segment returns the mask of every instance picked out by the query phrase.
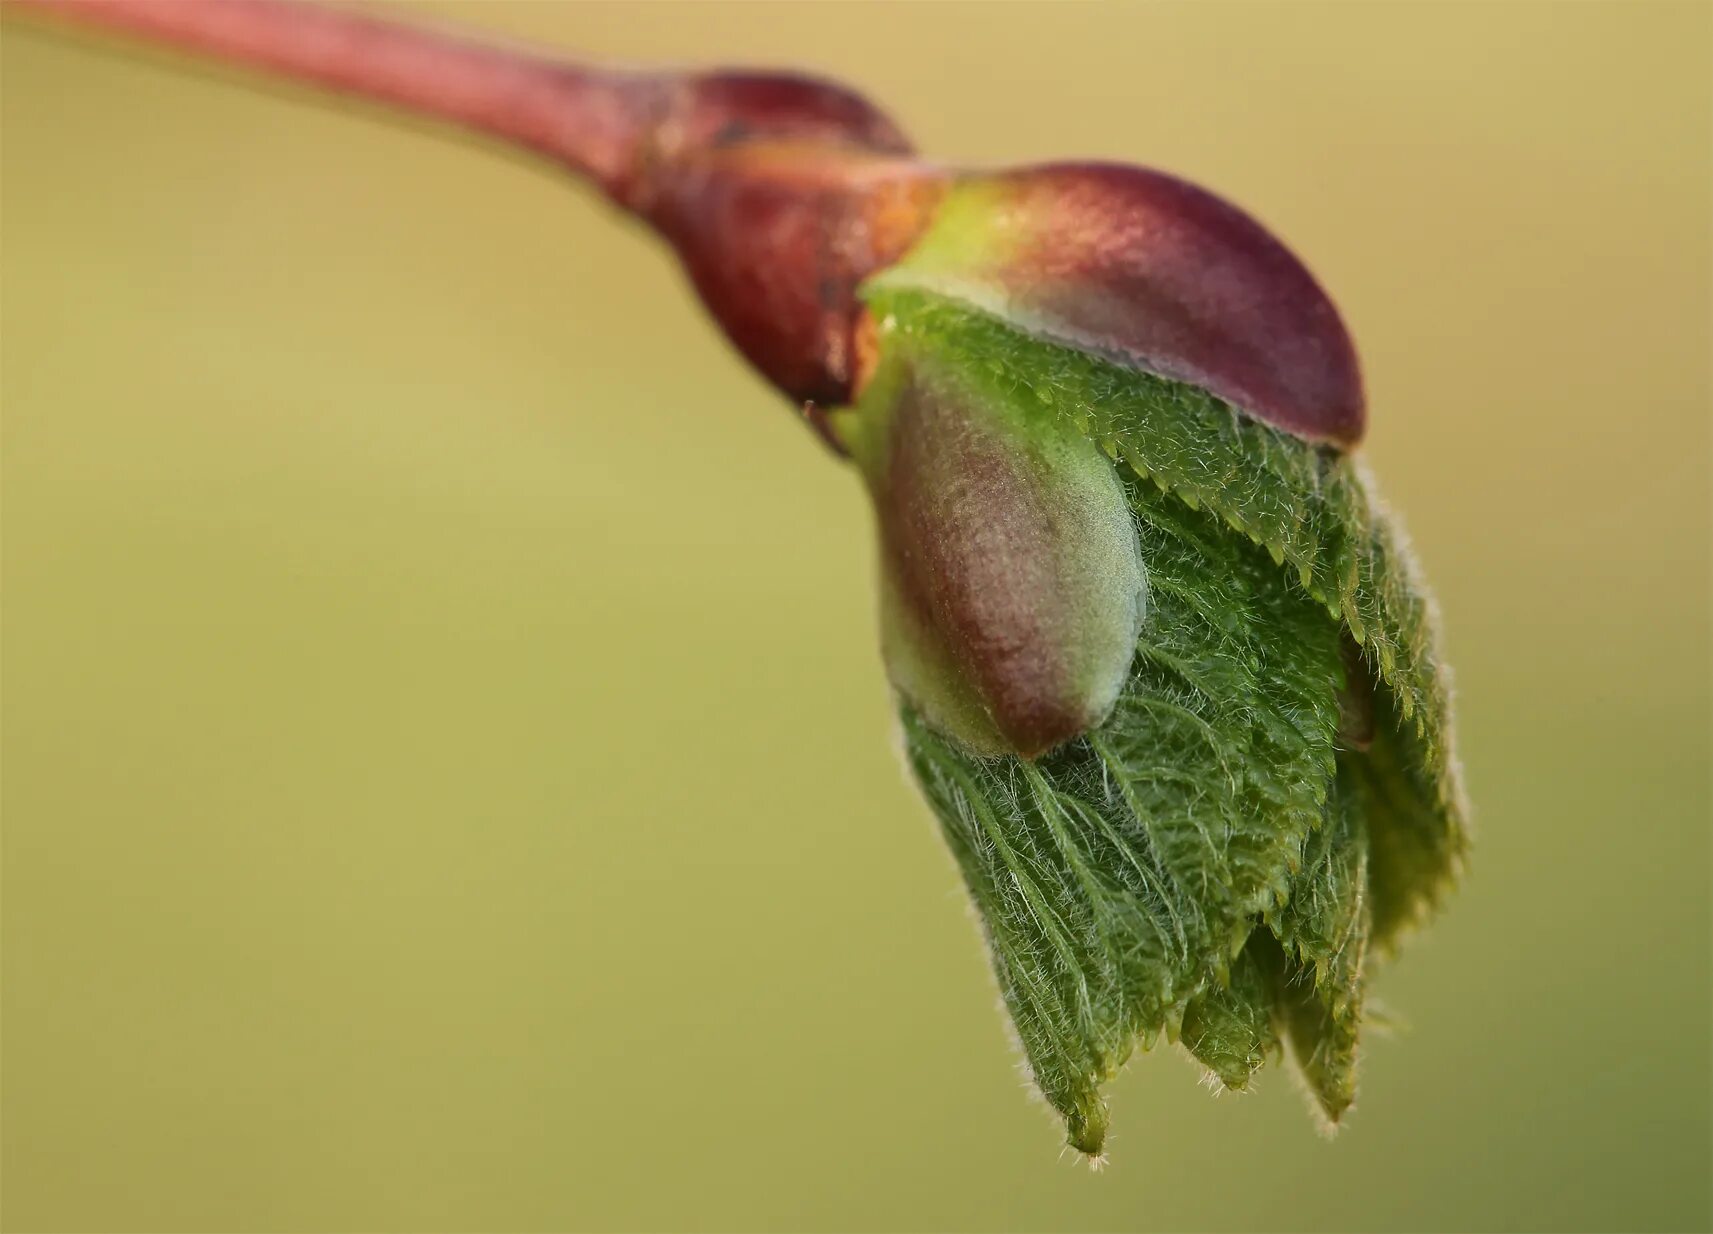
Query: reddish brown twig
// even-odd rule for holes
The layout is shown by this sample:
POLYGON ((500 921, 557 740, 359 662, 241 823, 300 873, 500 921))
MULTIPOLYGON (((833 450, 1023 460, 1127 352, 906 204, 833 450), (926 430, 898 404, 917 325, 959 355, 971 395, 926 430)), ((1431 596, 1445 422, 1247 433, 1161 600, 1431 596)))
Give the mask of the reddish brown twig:
MULTIPOLYGON (((586 178, 669 239, 718 323, 755 367, 819 421, 816 408, 848 403, 866 378, 872 332, 857 286, 911 249, 960 177, 915 160, 907 140, 881 110, 842 86, 795 74, 742 72, 618 73, 297 0, 10 0, 5 8, 43 10, 443 119, 539 152, 586 178)), ((1021 328, 1206 388, 1257 418, 1309 439, 1348 448, 1361 437, 1365 414, 1355 353, 1334 308, 1303 266, 1259 224, 1220 199, 1159 173, 1113 166, 1057 165, 972 177, 989 191, 985 247, 962 246, 954 281, 968 298, 1008 315, 1021 328)))
POLYGON ((279 0, 9 0, 7 7, 46 10, 76 22, 144 36, 175 47, 258 68, 436 117, 531 148, 566 164, 616 197, 622 197, 635 169, 642 143, 659 105, 662 84, 654 77, 613 73, 484 46, 434 32, 351 12, 279 0))
POLYGON ((738 347, 771 380, 799 403, 830 404, 848 400, 853 390, 861 315, 854 287, 879 264, 896 256, 921 225, 936 177, 903 161, 910 146, 889 119, 849 89, 795 74, 736 72, 665 74, 611 72, 300 0, 9 0, 5 8, 47 11, 81 24, 118 31, 435 117, 539 152, 594 183, 613 200, 656 226, 674 244, 704 299, 738 347))

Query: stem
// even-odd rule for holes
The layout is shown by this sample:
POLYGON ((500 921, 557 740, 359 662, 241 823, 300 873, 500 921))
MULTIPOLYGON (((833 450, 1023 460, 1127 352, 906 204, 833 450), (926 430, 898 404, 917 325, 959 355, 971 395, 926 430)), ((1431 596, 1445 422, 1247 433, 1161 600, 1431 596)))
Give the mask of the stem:
POLYGON ((795 402, 837 407, 849 401, 863 374, 859 357, 863 310, 856 288, 873 271, 895 260, 920 231, 942 191, 943 174, 910 161, 908 141, 886 115, 848 87, 789 72, 718 70, 649 74, 603 70, 524 50, 512 50, 301 0, 10 0, 6 9, 46 11, 89 26, 137 35, 218 61, 256 68, 447 121, 539 152, 591 180, 624 209, 646 221, 675 249, 712 314, 746 358, 795 402))
POLYGON ((571 167, 621 203, 630 199, 642 153, 668 96, 668 82, 655 76, 611 72, 470 42, 452 36, 295 0, 9 0, 7 7, 49 11, 81 23, 144 36, 173 47, 256 68, 441 119, 530 148, 571 167))

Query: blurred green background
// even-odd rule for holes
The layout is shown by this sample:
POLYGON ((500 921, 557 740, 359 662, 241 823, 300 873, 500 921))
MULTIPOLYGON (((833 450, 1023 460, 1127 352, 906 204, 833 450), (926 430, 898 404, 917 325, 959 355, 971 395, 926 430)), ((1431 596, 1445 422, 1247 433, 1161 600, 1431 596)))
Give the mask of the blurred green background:
POLYGON ((426 129, 7 19, 3 41, 4 767, 4 1220, 10 1229, 1693 1229, 1709 1223, 1709 7, 1702 5, 732 6, 484 3, 396 6, 620 60, 786 64, 829 71, 873 92, 935 156, 982 164, 1092 155, 1164 166, 1244 202, 1299 250, 1340 300, 1364 353, 1374 419, 1368 455, 1409 524, 1444 604, 1480 840, 1472 876, 1445 916, 1377 986, 1410 1030, 1370 1044, 1358 1113, 1329 1144, 1277 1071, 1253 1098, 1213 1100, 1174 1051, 1140 1057, 1114 1086, 1113 1166, 1091 1177, 1025 1093, 952 863, 899 767, 875 641, 870 530, 862 493, 710 329, 663 249, 553 172, 426 129))

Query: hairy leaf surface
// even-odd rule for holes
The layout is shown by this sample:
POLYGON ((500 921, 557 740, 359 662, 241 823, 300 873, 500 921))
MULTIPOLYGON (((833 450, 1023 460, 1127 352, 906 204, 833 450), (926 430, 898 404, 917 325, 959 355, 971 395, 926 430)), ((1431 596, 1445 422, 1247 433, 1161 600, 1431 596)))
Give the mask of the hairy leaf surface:
POLYGON ((1240 1090, 1283 1040, 1321 1110, 1334 1121, 1351 1102, 1368 960, 1429 908, 1454 876, 1465 847, 1461 789, 1450 744, 1449 689, 1434 646, 1433 612, 1399 536, 1348 459, 1256 423, 1202 391, 1021 334, 996 319, 915 291, 874 297, 886 336, 899 330, 961 372, 974 394, 1055 425, 1067 418, 1114 459, 1137 530, 1150 600, 1129 676, 1109 717, 1095 729, 1035 760, 975 754, 902 707, 907 752, 979 911, 1000 987, 1036 1084, 1066 1120, 1072 1145, 1098 1154, 1108 1121, 1100 1090, 1137 1044, 1176 1038, 1226 1087, 1240 1090), (1373 734, 1341 734, 1341 694, 1372 694, 1373 734), (1344 640, 1357 643, 1369 682, 1348 682, 1344 640))

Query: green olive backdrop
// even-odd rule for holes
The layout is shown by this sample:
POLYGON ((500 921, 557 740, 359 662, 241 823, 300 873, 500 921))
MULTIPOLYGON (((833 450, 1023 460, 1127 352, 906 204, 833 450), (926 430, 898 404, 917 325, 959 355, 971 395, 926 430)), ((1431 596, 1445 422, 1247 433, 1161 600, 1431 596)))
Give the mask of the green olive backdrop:
POLYGON ((1172 1049, 1138 1057, 1114 1087, 1113 1165, 1091 1176, 1026 1093, 952 863, 901 769, 877 648, 870 517, 860 488, 712 331, 663 248, 551 169, 376 112, 8 18, 3 34, 4 774, 4 1222, 19 1229, 1704 1229, 1709 1216, 1709 8, 1698 4, 793 7, 498 3, 394 7, 618 60, 780 64, 828 71, 872 92, 935 157, 983 164, 1090 155, 1162 166, 1228 194, 1278 230, 1335 293, 1363 350, 1372 404, 1368 455, 1407 521, 1444 605, 1479 843, 1466 886, 1376 990, 1408 1028, 1370 1042, 1358 1110, 1336 1142, 1321 1140, 1281 1071, 1251 1097, 1214 1099, 1172 1049))

